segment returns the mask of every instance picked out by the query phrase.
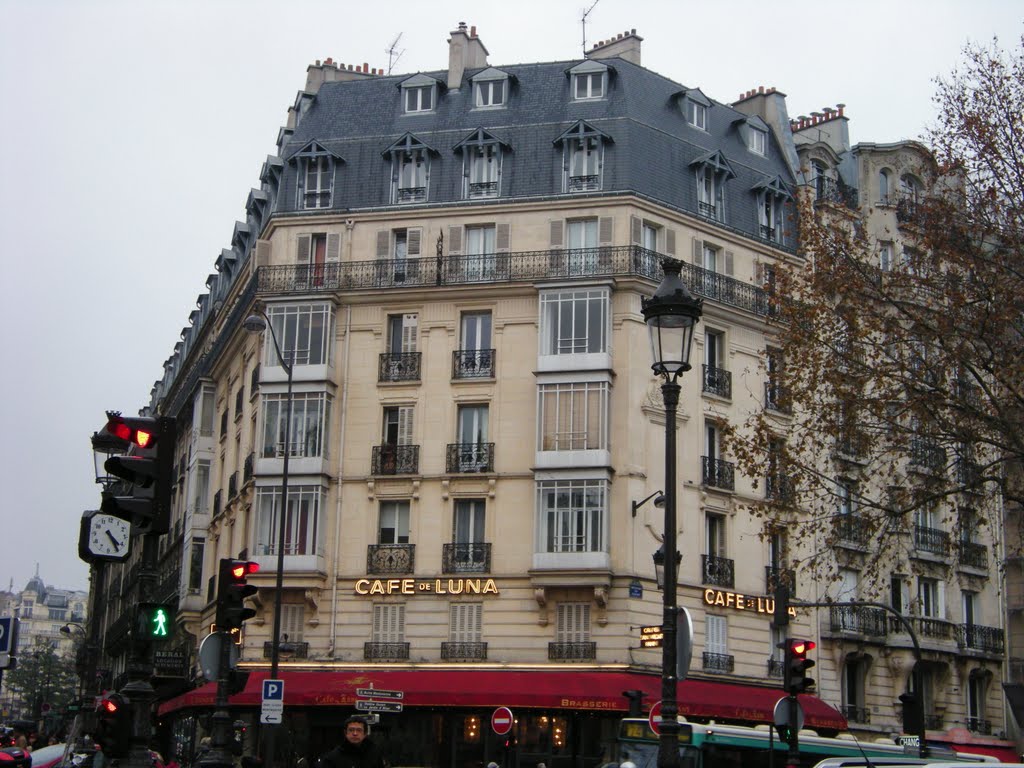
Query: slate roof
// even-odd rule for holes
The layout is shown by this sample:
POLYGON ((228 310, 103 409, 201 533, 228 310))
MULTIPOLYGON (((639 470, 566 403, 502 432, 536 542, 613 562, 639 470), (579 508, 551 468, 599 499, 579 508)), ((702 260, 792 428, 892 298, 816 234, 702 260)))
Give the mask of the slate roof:
MULTIPOLYGON (((284 148, 285 172, 277 204, 278 214, 297 210, 295 154, 314 141, 346 160, 336 170, 333 210, 353 210, 391 206, 391 171, 385 150, 408 133, 437 151, 431 159, 429 198, 422 207, 462 202, 463 158, 454 147, 481 126, 512 150, 503 157, 500 204, 513 199, 562 195, 563 150, 554 140, 580 119, 612 138, 605 146, 602 193, 632 191, 682 211, 697 211, 696 182, 691 162, 719 151, 736 174, 726 185, 727 227, 757 235, 756 189, 769 177, 794 183, 781 149, 771 133, 767 158, 748 151, 737 126, 749 116, 713 100, 707 114, 707 132, 686 124, 679 93, 689 89, 656 73, 618 58, 600 62, 609 66, 607 98, 593 101, 572 100, 569 70, 581 61, 523 64, 497 67, 512 77, 505 108, 474 109, 470 78, 484 69, 467 71, 459 91, 439 87, 433 112, 404 114, 400 85, 409 75, 324 83, 284 148)), ((445 71, 422 73, 444 83, 445 71)))

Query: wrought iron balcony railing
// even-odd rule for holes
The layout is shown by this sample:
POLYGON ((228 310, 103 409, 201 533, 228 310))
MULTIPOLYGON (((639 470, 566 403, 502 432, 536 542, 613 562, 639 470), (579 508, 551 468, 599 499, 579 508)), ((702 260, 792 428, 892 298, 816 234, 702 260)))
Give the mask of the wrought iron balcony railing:
POLYGON ((491 544, 482 542, 460 542, 443 544, 442 559, 442 573, 448 574, 459 573, 490 573, 491 565, 491 544))
POLYGON ((769 658, 767 661, 767 676, 771 678, 781 678, 784 676, 785 666, 785 662, 779 659, 769 658))
POLYGON ((866 707, 844 704, 839 708, 843 715, 849 722, 864 724, 870 724, 870 710, 866 707))
POLYGON ((221 513, 222 509, 222 491, 218 490, 214 495, 213 510, 213 517, 217 517, 221 513))
POLYGON ((724 460, 706 456, 702 456, 702 481, 704 485, 732 492, 735 488, 735 471, 734 464, 724 460))
POLYGON ((787 585, 792 595, 795 591, 795 571, 791 569, 783 569, 778 566, 765 566, 765 592, 770 595, 774 593, 776 587, 782 584, 787 585))
POLYGON ((914 524, 914 545, 917 550, 947 557, 950 553, 950 536, 948 532, 938 529, 914 524))
POLYGON ((451 473, 481 473, 494 471, 494 443, 456 443, 447 445, 446 472, 451 473))
POLYGON ((705 651, 703 654, 703 670, 707 672, 716 673, 730 673, 734 671, 734 656, 730 654, 726 654, 714 653, 705 651))
POLYGON ((413 574, 415 558, 415 544, 370 544, 367 549, 367 574, 413 574))
POLYGON ((381 353, 379 360, 379 370, 378 381, 385 382, 419 381, 421 377, 421 352, 409 352, 407 353, 381 353))
POLYGON ((927 438, 916 437, 911 439, 909 457, 911 464, 918 469, 935 474, 942 472, 946 462, 946 452, 944 448, 932 440, 927 438))
POLYGON ((484 182, 468 182, 468 198, 473 199, 492 197, 496 196, 498 191, 498 183, 495 181, 488 181, 484 182))
POLYGON ((871 532, 867 524, 867 520, 862 514, 852 513, 841 513, 834 516, 835 533, 839 542, 857 547, 865 547, 870 542, 871 532))
POLYGON ((418 187, 399 187, 397 190, 397 202, 402 203, 421 202, 426 200, 426 186, 418 187))
POLYGON ((883 637, 887 635, 888 624, 886 612, 882 609, 865 606, 830 606, 829 611, 830 629, 834 632, 849 632, 876 637, 883 637))
POLYGON ((779 502, 783 502, 791 500, 794 495, 794 487, 792 479, 788 476, 781 472, 775 472, 765 477, 765 495, 767 499, 779 502))
POLYGON ((441 643, 441 659, 445 661, 481 661, 487 659, 487 642, 462 642, 446 641, 441 643))
MULTIPOLYGON (((662 279, 661 261, 663 254, 637 246, 604 246, 587 249, 556 249, 476 255, 448 255, 439 260, 434 257, 399 260, 377 260, 321 264, 322 279, 310 286, 308 265, 288 265, 262 266, 258 268, 256 290, 260 294, 284 294, 296 292, 353 290, 461 284, 514 282, 550 279, 629 275, 649 279, 656 283, 662 279), (494 264, 492 269, 472 269, 482 261, 494 264), (400 266, 401 280, 393 279, 400 266)), ((696 295, 763 316, 770 315, 769 299, 777 305, 778 297, 770 297, 764 289, 689 263, 682 263, 681 279, 696 295)))
POLYGON ((958 545, 958 560, 960 565, 983 570, 988 568, 988 548, 984 545, 967 541, 960 541, 958 545))
POLYGON ((228 499, 231 500, 237 496, 238 488, 238 472, 234 472, 229 476, 228 487, 228 499))
POLYGON ((254 453, 250 453, 245 459, 243 467, 243 483, 247 482, 253 477, 254 469, 254 463, 255 457, 254 453))
POLYGON ((418 474, 419 445, 406 445, 384 444, 372 447, 371 468, 371 474, 378 475, 418 474))
POLYGON ((712 219, 718 220, 717 209, 716 204, 703 201, 698 201, 698 212, 701 216, 712 219))
POLYGON ((477 378, 493 378, 495 371, 494 363, 495 349, 471 349, 469 350, 454 350, 453 355, 453 362, 452 377, 456 379, 477 378))
POLYGON ((596 659, 596 642, 591 641, 589 642, 548 642, 548 656, 549 660, 573 661, 574 660, 591 660, 596 659))
POLYGON ((769 381, 764 383, 765 391, 764 401, 766 409, 785 414, 791 413, 790 398, 788 388, 775 382, 769 381))
POLYGON ((570 176, 568 180, 568 192, 589 191, 596 191, 600 189, 600 175, 592 174, 594 175, 588 175, 570 176))
MULTIPOLYGON (((283 659, 293 658, 298 659, 304 659, 308 658, 309 648, 309 642, 294 642, 285 640, 279 643, 279 657, 283 659)), ((273 645, 272 641, 264 641, 263 648, 263 658, 268 659, 272 657, 273 645)))
POLYGON ((371 661, 403 661, 409 659, 410 644, 407 642, 366 642, 364 645, 364 660, 371 661))
POLYGON ((830 203, 854 209, 858 207, 858 191, 835 179, 819 176, 814 180, 816 196, 815 203, 830 203))
POLYGON ((705 364, 703 367, 702 388, 704 392, 726 398, 731 398, 731 372, 727 370, 711 366, 705 364))
POLYGON ((732 588, 734 584, 734 560, 727 558, 704 554, 702 558, 702 583, 712 585, 732 588))
POLYGON ((987 653, 1002 655, 1005 649, 1004 638, 1004 630, 1000 628, 971 624, 959 624, 957 628, 957 643, 960 648, 980 651, 987 653))
POLYGON ((991 721, 985 719, 974 717, 966 717, 966 726, 969 731, 985 735, 991 735, 992 731, 992 725, 991 721))

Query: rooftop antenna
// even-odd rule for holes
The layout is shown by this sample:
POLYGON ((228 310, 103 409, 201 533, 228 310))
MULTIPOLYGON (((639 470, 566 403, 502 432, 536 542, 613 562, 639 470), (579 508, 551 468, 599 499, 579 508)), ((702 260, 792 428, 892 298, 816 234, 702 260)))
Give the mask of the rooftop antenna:
POLYGON ((593 4, 583 13, 581 18, 583 43, 583 53, 585 57, 587 52, 586 25, 587 18, 596 6, 599 0, 594 0, 593 4))
POLYGON ((389 58, 388 73, 389 77, 391 75, 393 67, 398 61, 405 50, 397 51, 397 45, 401 38, 403 33, 401 31, 394 39, 386 50, 389 58))

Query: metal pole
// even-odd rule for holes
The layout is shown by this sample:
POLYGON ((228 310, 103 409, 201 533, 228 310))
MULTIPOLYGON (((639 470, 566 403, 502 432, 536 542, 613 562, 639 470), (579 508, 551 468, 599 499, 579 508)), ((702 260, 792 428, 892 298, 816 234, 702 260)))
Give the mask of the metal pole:
MULTIPOLYGON (((155 695, 151 680, 153 670, 152 643, 144 627, 140 627, 137 611, 131 624, 131 653, 127 669, 128 681, 120 692, 129 700, 132 719, 132 732, 131 747, 128 758, 121 764, 134 768, 151 768, 153 762, 148 751, 151 734, 151 710, 155 695)), ((142 554, 139 570, 139 588, 137 605, 150 599, 153 591, 158 553, 158 541, 160 534, 147 533, 142 536, 142 554)))
POLYGON ((787 758, 787 768, 800 768, 799 739, 798 735, 799 727, 798 719, 799 715, 799 703, 796 695, 791 694, 787 697, 788 713, 789 735, 787 758))
POLYGON ((661 730, 657 763, 658 768, 679 768, 677 682, 677 581, 676 462, 676 417, 681 387, 674 380, 663 383, 662 392, 665 405, 665 473, 664 556, 662 693, 661 730))
MULTIPOLYGON (((283 580, 284 574, 284 558, 286 539, 286 525, 288 513, 288 489, 291 430, 294 351, 290 352, 288 362, 284 359, 273 327, 265 313, 261 312, 266 320, 280 364, 287 373, 286 413, 284 439, 284 452, 282 468, 281 500, 277 546, 276 580, 271 647, 271 660, 270 679, 277 679, 279 670, 283 580)), ((274 723, 266 726, 264 737, 263 764, 265 768, 270 768, 274 764, 276 740, 278 726, 274 723)))

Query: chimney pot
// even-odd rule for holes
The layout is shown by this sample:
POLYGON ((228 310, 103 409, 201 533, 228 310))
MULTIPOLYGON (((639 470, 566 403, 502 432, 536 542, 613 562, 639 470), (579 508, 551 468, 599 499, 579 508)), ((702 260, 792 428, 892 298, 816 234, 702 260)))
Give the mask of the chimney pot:
POLYGON ((465 31, 467 27, 466 22, 462 21, 461 20, 458 24, 458 30, 463 31, 465 31))
POLYGON ((331 65, 333 64, 333 60, 330 56, 324 60, 325 65, 331 65))
POLYGON ((318 66, 317 67, 321 66, 321 61, 319 60, 315 60, 315 62, 314 66, 318 66))
POLYGON ((364 62, 363 65, 363 72, 367 72, 368 70, 368 63, 364 62))
POLYGON ((475 25, 470 28, 470 37, 476 38, 477 34, 476 27, 475 25))
POLYGON ((630 34, 636 34, 636 30, 637 29, 633 28, 630 30, 630 34))

